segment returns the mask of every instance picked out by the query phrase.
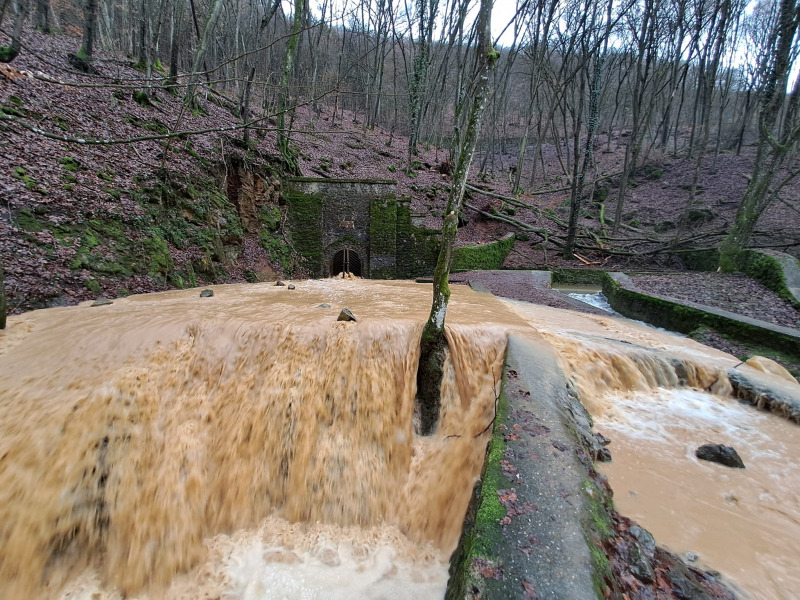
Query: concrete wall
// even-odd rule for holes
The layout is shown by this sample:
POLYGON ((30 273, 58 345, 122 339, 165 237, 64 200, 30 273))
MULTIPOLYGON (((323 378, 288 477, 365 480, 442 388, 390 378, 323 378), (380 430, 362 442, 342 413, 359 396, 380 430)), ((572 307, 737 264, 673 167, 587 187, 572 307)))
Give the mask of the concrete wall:
POLYGON ((388 180, 365 180, 310 178, 289 178, 284 183, 284 197, 289 207, 289 223, 295 248, 306 260, 306 266, 313 276, 330 277, 331 263, 334 255, 340 250, 347 248, 357 253, 363 264, 363 277, 386 279, 397 278, 409 278, 432 273, 438 253, 438 231, 420 229, 411 224, 408 202, 396 199, 396 182, 388 180))
POLYGON ((291 178, 285 181, 284 196, 289 206, 289 217, 294 242, 299 252, 305 256, 313 275, 324 277, 331 276, 331 263, 335 253, 346 248, 357 253, 361 260, 364 277, 393 277, 395 265, 394 246, 396 212, 393 207, 396 200, 396 182, 389 180, 372 180, 305 178, 291 178), (387 207, 392 207, 390 218, 386 217, 387 207))

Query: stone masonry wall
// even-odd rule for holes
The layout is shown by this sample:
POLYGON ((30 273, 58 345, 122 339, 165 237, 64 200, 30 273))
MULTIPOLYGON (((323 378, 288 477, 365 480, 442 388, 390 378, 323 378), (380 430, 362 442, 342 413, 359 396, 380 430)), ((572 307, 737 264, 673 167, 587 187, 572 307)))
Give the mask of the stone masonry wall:
POLYGON ((395 198, 396 182, 388 180, 365 180, 310 178, 291 178, 286 181, 284 195, 288 205, 292 236, 297 250, 307 258, 309 268, 314 276, 330 277, 331 262, 337 251, 347 248, 357 253, 361 260, 364 277, 395 278, 396 220, 395 198))

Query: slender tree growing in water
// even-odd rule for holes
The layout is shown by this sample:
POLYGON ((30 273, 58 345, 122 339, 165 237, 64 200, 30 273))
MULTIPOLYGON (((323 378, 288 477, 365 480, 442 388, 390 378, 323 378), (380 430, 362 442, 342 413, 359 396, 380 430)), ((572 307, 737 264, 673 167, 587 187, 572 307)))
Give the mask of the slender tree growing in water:
POLYGON ((447 347, 444 326, 450 295, 448 282, 453 249, 458 229, 458 215, 462 209, 464 194, 470 167, 472 163, 489 92, 489 76, 499 57, 491 43, 491 13, 493 0, 481 0, 476 26, 477 43, 473 90, 466 129, 460 141, 442 229, 441 247, 434 274, 432 307, 429 318, 422 332, 419 363, 417 377, 417 398, 420 409, 422 435, 431 435, 435 430, 438 422, 441 399, 440 390, 447 347))

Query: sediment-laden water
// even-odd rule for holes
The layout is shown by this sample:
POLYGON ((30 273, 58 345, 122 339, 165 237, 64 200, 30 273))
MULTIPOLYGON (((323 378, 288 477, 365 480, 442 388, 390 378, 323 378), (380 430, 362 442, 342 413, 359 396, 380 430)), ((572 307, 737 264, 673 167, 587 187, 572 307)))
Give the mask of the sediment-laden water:
MULTIPOLYGON (((751 369, 738 360, 684 338, 632 322, 581 315, 566 316, 564 312, 514 303, 514 307, 556 347, 566 371, 572 375, 583 401, 594 418, 596 429, 611 440, 612 462, 600 465, 600 470, 609 477, 617 509, 651 531, 658 543, 720 572, 752 598, 770 600, 794 598, 800 586, 800 448, 800 427, 778 416, 761 411, 732 399, 726 373, 728 368, 751 369), (695 450, 705 443, 719 443, 736 447, 747 469, 734 469, 696 459, 695 450)), ((776 386, 787 382, 776 376, 776 386)))
MULTIPOLYGON (((404 318, 398 286, 350 282, 306 282, 293 291, 265 286, 217 288, 214 298, 200 298, 197 292, 176 292, 115 301, 112 305, 39 311, 12 320, 0 371, 0 598, 56 594, 76 572, 86 572, 67 592, 96 584, 107 592, 175 597, 180 590, 169 590, 177 573, 200 586, 187 594, 218 594, 257 598, 288 593, 283 580, 293 569, 309 568, 327 598, 326 578, 358 579, 343 575, 347 564, 379 598, 376 576, 404 597, 413 597, 416 584, 443 590, 447 559, 457 543, 466 507, 484 458, 505 345, 504 328, 455 320, 448 333, 452 356, 443 385, 443 413, 436 437, 418 438, 413 429, 415 379, 421 320, 404 318), (360 319, 355 324, 335 320, 345 301, 360 319)), ((424 287, 402 297, 424 308, 424 287)))
POLYGON ((495 299, 455 285, 447 323, 452 354, 443 386, 443 415, 437 435, 422 439, 414 434, 415 374, 419 337, 430 303, 430 286, 396 282, 326 280, 296 282, 296 291, 265 284, 215 287, 211 299, 191 290, 131 297, 106 306, 50 309, 13 317, 0 338, 0 598, 120 598, 441 598, 446 584, 448 557, 456 545, 472 486, 480 473, 499 386, 507 331, 550 341, 611 446, 615 462, 604 468, 615 488, 617 505, 677 552, 691 551, 757 597, 789 597, 800 581, 791 566, 798 561, 798 427, 730 400, 725 371, 738 360, 685 339, 612 317, 598 317, 495 299), (737 473, 693 459, 693 446, 708 442, 734 442, 749 468, 737 473), (357 323, 335 321, 343 305, 355 312, 357 323), (710 393, 668 391, 682 383, 710 393))

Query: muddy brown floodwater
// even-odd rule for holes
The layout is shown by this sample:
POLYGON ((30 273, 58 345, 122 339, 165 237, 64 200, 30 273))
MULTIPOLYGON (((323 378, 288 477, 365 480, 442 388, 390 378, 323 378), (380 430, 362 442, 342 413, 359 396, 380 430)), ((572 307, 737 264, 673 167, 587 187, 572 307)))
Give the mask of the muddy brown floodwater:
POLYGON ((322 280, 295 282, 296 290, 264 284, 214 287, 214 297, 200 298, 196 289, 116 299, 113 304, 40 310, 14 317, 0 336, 0 598, 120 599, 124 598, 442 598, 446 584, 448 559, 457 542, 472 487, 481 471, 508 331, 551 341, 601 428, 612 439, 615 461, 609 471, 621 511, 631 513, 675 551, 693 551, 747 590, 800 590, 799 576, 788 567, 799 560, 797 428, 729 400, 724 372, 736 359, 687 340, 616 319, 504 301, 456 285, 448 317, 451 354, 444 383, 442 421, 435 436, 420 439, 414 432, 415 373, 419 338, 430 303, 430 286, 405 282, 322 280), (726 441, 731 435, 749 468, 740 474, 697 463, 688 454, 694 442, 726 441), (691 382, 716 396, 656 390, 677 385, 662 359, 631 357, 630 349, 654 349, 688 361, 691 382), (335 321, 343 305, 357 316, 356 324, 335 321), (733 552, 731 538, 716 531, 733 531, 742 541, 733 552), (694 478, 678 484, 677 474, 694 470, 694 478), (716 426, 721 439, 698 438, 716 426), (643 435, 653 420, 665 429, 643 435), (672 509, 692 494, 684 509, 672 509))
POLYGON ((739 403, 731 395, 724 373, 740 361, 686 338, 620 319, 575 315, 513 303, 514 308, 549 339, 559 351, 565 370, 572 373, 583 400, 595 420, 595 429, 611 439, 612 462, 600 465, 600 470, 609 477, 617 509, 652 532, 659 543, 680 554, 696 555, 701 566, 717 570, 753 599, 778 600, 796 598, 800 580, 800 427, 782 418, 739 403), (695 449, 708 442, 734 446, 742 457, 747 469, 732 469, 696 459, 695 449), (685 360, 691 387, 675 389, 676 377, 669 357, 685 360))
POLYGON ((298 282, 296 291, 274 286, 221 286, 211 298, 200 298, 197 290, 132 297, 106 305, 44 310, 13 318, 0 346, 0 597, 113 597, 144 592, 153 597, 273 597, 275 593, 327 597, 334 579, 341 596, 441 597, 446 581, 446 560, 455 547, 474 482, 480 473, 494 410, 494 390, 500 378, 506 337, 501 305, 494 302, 498 325, 480 323, 492 300, 464 291, 447 333, 453 351, 443 384, 443 413, 436 437, 420 438, 413 433, 413 414, 419 337, 430 290, 420 285, 331 280, 298 282), (357 314, 357 324, 335 321, 343 304, 357 314))

